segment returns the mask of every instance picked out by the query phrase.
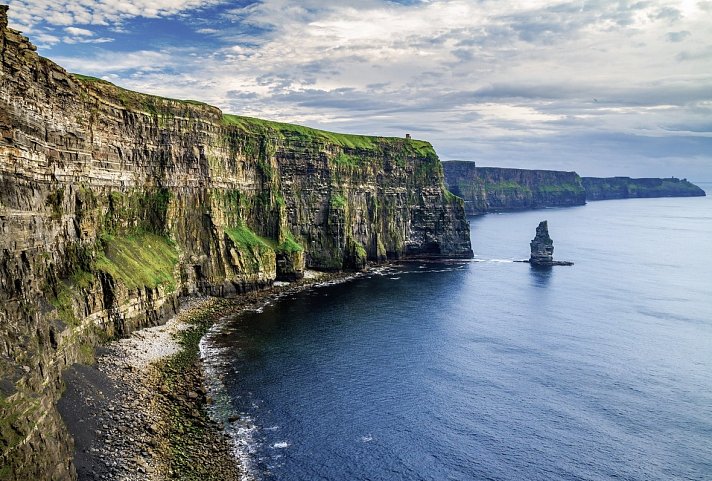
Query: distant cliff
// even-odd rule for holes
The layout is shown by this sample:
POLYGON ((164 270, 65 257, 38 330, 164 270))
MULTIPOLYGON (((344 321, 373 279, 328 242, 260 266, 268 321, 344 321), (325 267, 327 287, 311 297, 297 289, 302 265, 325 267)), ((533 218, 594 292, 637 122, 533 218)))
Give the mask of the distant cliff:
POLYGON ((465 209, 468 215, 477 215, 489 212, 583 205, 589 200, 620 199, 638 197, 668 197, 705 196, 705 191, 686 180, 672 178, 662 179, 654 178, 634 179, 626 177, 601 178, 581 177, 575 172, 518 169, 491 167, 477 167, 474 162, 464 161, 445 161, 443 165, 447 187, 451 192, 463 198, 465 202, 465 209))
POLYGON ((468 215, 475 215, 493 211, 517 210, 559 206, 584 205, 586 200, 584 188, 580 177, 574 172, 568 172, 545 170, 533 170, 487 167, 476 167, 474 162, 460 161, 448 161, 443 163, 447 186, 451 192, 463 198, 465 202, 465 209, 468 215))
POLYGON ((0 361, 0 479, 73 479, 71 443, 54 405, 61 393, 61 373, 66 366, 84 357, 99 340, 124 335, 137 328, 158 323, 177 310, 179 297, 193 293, 232 295, 269 285, 277 278, 298 279, 306 267, 325 270, 360 269, 367 263, 409 257, 471 257, 469 229, 461 200, 445 190, 440 162, 430 143, 414 140, 337 134, 297 126, 223 114, 219 109, 199 102, 173 100, 128 91, 101 80, 70 74, 49 60, 39 57, 29 40, 7 26, 7 7, 0 6, 0 361))
POLYGON ((685 179, 669 178, 643 178, 617 177, 605 178, 583 177, 582 180, 586 193, 587 200, 599 200, 633 198, 678 197, 705 196, 704 190, 685 179))

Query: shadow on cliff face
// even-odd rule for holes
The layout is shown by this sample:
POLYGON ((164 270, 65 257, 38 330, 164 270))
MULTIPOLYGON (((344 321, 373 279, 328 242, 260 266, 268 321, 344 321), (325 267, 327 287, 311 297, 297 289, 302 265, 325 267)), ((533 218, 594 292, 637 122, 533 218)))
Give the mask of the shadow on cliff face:
POLYGON ((532 280, 532 284, 536 287, 547 288, 551 280, 553 270, 551 266, 540 266, 530 265, 530 275, 532 280))

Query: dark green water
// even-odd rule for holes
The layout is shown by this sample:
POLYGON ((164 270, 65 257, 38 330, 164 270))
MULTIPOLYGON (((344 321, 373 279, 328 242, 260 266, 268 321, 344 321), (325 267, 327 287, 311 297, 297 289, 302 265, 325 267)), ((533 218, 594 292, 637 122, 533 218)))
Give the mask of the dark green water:
POLYGON ((215 415, 226 417, 231 409, 243 417, 231 426, 239 455, 259 479, 291 480, 712 480, 712 197, 677 199, 649 199, 595 202, 583 207, 502 214, 470 219, 476 261, 446 265, 411 263, 347 283, 315 289, 264 307, 263 312, 240 316, 214 329, 202 344, 206 362, 221 392, 215 415), (539 271, 511 260, 525 258, 537 223, 548 218, 556 259, 575 261, 575 266, 539 271))

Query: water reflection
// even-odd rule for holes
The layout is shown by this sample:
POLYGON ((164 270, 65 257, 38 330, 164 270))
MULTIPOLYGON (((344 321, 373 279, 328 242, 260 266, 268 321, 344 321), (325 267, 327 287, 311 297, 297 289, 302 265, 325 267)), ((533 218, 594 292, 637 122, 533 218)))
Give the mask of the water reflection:
POLYGON ((544 288, 548 287, 552 277, 552 273, 553 269, 551 266, 538 266, 530 265, 530 274, 532 281, 532 285, 540 288, 544 288))

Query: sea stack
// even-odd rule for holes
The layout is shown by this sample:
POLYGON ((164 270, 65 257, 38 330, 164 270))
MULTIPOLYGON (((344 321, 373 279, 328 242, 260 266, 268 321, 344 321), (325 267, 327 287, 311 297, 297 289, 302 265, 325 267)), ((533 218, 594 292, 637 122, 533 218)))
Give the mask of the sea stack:
POLYGON ((553 241, 549 236, 548 227, 548 222, 545 220, 540 222, 536 230, 536 237, 530 242, 531 252, 529 263, 534 266, 574 265, 572 262, 564 261, 553 261, 553 250, 554 252, 553 241))
POLYGON ((536 235, 530 244, 531 250, 530 263, 534 265, 551 265, 553 261, 553 240, 550 238, 548 230, 548 221, 545 220, 540 222, 536 230, 536 235))

